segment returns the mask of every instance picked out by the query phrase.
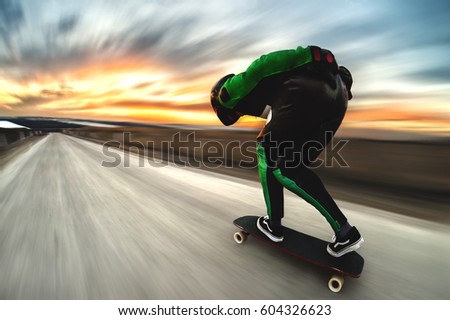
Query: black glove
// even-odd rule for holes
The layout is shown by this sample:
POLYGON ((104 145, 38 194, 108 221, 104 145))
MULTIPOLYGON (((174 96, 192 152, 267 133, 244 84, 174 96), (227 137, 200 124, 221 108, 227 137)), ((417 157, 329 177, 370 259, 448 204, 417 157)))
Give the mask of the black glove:
POLYGON ((352 76, 349 70, 346 68, 342 66, 340 66, 339 69, 339 74, 341 78, 345 84, 347 89, 348 96, 348 100, 351 100, 352 98, 351 88, 352 86, 353 81, 352 76))

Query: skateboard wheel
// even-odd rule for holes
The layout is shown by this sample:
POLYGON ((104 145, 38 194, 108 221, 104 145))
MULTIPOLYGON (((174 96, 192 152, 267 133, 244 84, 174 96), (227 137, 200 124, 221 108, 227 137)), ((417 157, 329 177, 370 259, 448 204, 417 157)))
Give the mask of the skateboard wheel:
POLYGON ((243 244, 246 240, 247 239, 247 235, 246 233, 242 231, 239 231, 234 233, 234 238, 235 242, 239 244, 243 244))
POLYGON ((330 279, 328 283, 328 286, 330 290, 336 293, 340 292, 343 286, 344 282, 344 277, 341 275, 333 275, 330 279))

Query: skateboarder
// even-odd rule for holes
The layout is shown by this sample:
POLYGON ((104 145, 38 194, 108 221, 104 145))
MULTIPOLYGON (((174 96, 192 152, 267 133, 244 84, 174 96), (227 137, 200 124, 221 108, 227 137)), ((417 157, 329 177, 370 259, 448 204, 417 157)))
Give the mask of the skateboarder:
POLYGON ((275 242, 284 241, 283 229, 281 221, 284 215, 283 187, 287 188, 311 204, 327 219, 335 234, 326 249, 332 256, 339 257, 360 247, 364 240, 356 228, 350 224, 325 188, 320 179, 309 167, 314 162, 340 126, 347 108, 347 103, 351 98, 352 75, 346 68, 338 65, 332 52, 316 46, 299 47, 295 49, 272 52, 257 59, 243 72, 236 75, 230 74, 220 79, 213 87, 211 93, 211 104, 218 117, 225 126, 232 125, 243 115, 267 117, 267 122, 257 138, 258 168, 268 215, 258 219, 257 226, 268 238, 275 242))

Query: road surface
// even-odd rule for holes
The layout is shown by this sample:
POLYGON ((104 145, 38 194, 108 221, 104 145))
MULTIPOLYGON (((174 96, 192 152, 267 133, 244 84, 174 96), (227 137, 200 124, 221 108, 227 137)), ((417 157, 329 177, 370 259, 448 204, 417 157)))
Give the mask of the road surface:
MULTIPOLYGON (((130 166, 104 167, 102 161, 111 162, 112 158, 103 154, 101 145, 60 134, 50 134, 0 168, 0 299, 450 299, 450 226, 409 217, 346 202, 337 202, 352 223, 358 226, 366 241, 360 252, 367 260, 361 279, 347 279, 341 294, 334 294, 327 288, 328 272, 266 246, 251 238, 241 247, 231 239, 236 228, 231 223, 239 215, 263 214, 264 206, 260 185, 255 182, 196 169, 157 164, 130 155, 130 166)), ((324 239, 331 238, 331 230, 323 217, 312 207, 291 193, 286 192, 286 216, 284 224, 324 239)))

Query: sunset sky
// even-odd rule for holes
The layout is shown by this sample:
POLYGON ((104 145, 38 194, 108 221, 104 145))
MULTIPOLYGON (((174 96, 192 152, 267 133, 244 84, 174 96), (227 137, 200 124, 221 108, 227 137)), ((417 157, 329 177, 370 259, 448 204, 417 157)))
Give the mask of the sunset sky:
MULTIPOLYGON (((387 129, 431 133, 450 136, 450 1, 371 1, 367 0, 317 1, 231 1, 92 1, 0 0, 0 116, 37 116, 128 121, 220 125, 209 105, 209 89, 224 74, 241 72, 255 59, 264 53, 314 44, 333 50, 339 63, 349 68, 354 76, 353 96, 345 122, 346 129, 387 129)), ((246 124, 255 120, 247 117, 246 124)))

